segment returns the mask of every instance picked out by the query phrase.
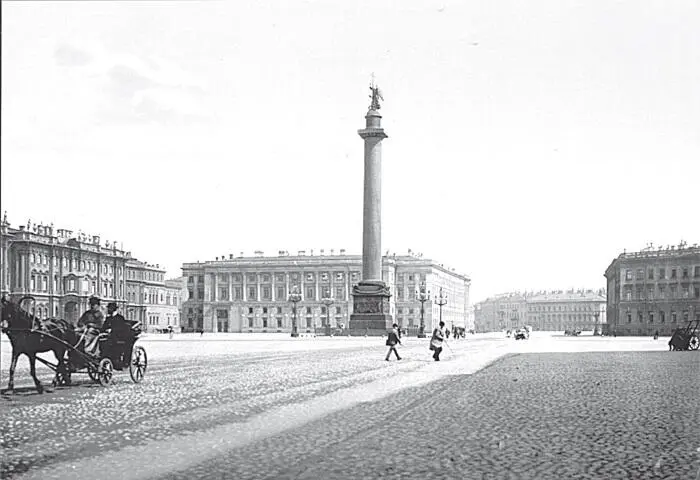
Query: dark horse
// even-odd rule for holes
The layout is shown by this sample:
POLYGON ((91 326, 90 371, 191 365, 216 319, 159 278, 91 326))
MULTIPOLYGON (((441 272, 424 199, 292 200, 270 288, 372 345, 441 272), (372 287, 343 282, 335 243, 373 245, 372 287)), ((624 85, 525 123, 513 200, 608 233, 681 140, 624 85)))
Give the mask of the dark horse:
POLYGON ((64 360, 67 347, 63 342, 73 345, 77 342, 73 326, 67 321, 60 319, 46 319, 42 320, 36 319, 21 308, 19 304, 10 301, 2 297, 2 313, 0 323, 1 331, 7 335, 12 345, 12 356, 9 375, 8 391, 12 391, 14 387, 14 373, 18 357, 23 353, 29 358, 30 372, 35 384, 38 393, 43 393, 43 386, 36 376, 35 367, 37 353, 53 351, 58 361, 57 372, 65 372, 67 368, 64 360))

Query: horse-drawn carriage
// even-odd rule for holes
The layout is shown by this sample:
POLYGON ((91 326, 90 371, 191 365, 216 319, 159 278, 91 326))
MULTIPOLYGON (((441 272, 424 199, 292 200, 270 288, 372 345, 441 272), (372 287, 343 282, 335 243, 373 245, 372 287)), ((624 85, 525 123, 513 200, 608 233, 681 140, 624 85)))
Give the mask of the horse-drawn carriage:
POLYGON ((70 385, 73 373, 87 373, 92 380, 104 385, 110 385, 115 370, 121 370, 128 368, 132 381, 137 384, 143 380, 147 367, 147 356, 144 347, 135 344, 141 333, 140 323, 128 321, 129 331, 118 335, 112 331, 101 332, 88 326, 83 332, 78 331, 67 321, 60 319, 38 319, 21 307, 25 301, 35 302, 32 296, 25 296, 17 303, 2 298, 2 332, 8 335, 13 348, 9 377, 8 390, 13 390, 14 372, 18 358, 22 353, 28 356, 30 363, 30 372, 33 378, 38 392, 42 392, 43 388, 35 373, 35 360, 39 360, 55 372, 52 385, 70 385), (97 347, 88 353, 85 348, 87 335, 97 336, 97 347), (57 359, 56 365, 37 356, 37 353, 52 351, 57 359))
POLYGON ((679 328, 674 331, 672 336, 668 343, 670 351, 698 350, 700 347, 700 318, 696 318, 695 320, 689 320, 688 325, 684 328, 679 328))

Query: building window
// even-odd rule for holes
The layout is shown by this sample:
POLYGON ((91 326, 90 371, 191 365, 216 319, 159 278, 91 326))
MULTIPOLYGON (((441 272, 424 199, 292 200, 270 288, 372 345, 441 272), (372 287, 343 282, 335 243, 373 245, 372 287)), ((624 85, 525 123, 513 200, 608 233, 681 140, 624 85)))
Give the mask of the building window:
POLYGON ((665 323, 665 313, 664 311, 660 311, 659 314, 659 319, 660 323, 665 323))
POLYGON ((630 311, 627 311, 627 323, 632 323, 632 315, 630 311))
POLYGON ((248 314, 251 315, 255 312, 254 311, 253 307, 248 307, 248 314))
POLYGON ((689 321, 689 312, 688 310, 684 310, 683 313, 683 322, 686 323, 689 321))
POLYGON ((683 287, 683 298, 689 298, 689 288, 687 287, 683 287))
POLYGON ((689 274, 689 269, 686 267, 685 266, 682 270, 682 278, 688 278, 689 274))
POLYGON ((191 288, 189 288, 188 291, 188 299, 194 299, 194 290, 191 288))
POLYGON ((249 287, 248 296, 248 300, 251 301, 255 301, 257 298, 257 290, 255 286, 251 286, 249 287))
POLYGON ((676 323, 677 321, 677 314, 675 310, 671 310, 671 321, 672 323, 676 323))
POLYGON ((671 278, 673 279, 677 278, 677 270, 676 268, 672 268, 671 271, 671 278))
POLYGON ((307 328, 311 328, 312 326, 312 318, 310 317, 308 317, 306 318, 307 328))
POLYGON ((340 315, 342 312, 342 307, 336 307, 336 315, 340 315))
POLYGON ((275 276, 276 282, 284 282, 285 280, 285 275, 282 273, 276 273, 275 276))
POLYGON ((314 279, 314 274, 312 273, 307 273, 306 276, 306 281, 313 281, 314 279))
POLYGON ((326 307, 324 306, 325 307, 321 307, 321 313, 322 315, 326 315, 326 307))
POLYGON ((651 269, 648 269, 648 278, 649 280, 653 280, 654 276, 654 272, 653 268, 649 268, 651 269))
POLYGON ((266 286, 262 288, 262 296, 264 300, 270 300, 271 298, 271 288, 266 286))
POLYGON ((345 300, 345 288, 343 287, 336 287, 335 290, 335 296, 336 300, 343 301, 345 300))
POLYGON ((218 309, 217 312, 217 319, 221 320, 228 319, 228 310, 222 309, 218 309))
POLYGON ((276 307, 276 310, 277 314, 282 314, 282 307, 276 307))
POLYGON ((306 309, 306 313, 307 315, 311 315, 312 314, 312 310, 310 306, 309 308, 307 305, 306 309))
POLYGON ((314 300, 314 288, 312 287, 307 287, 306 292, 306 299, 309 300, 314 300))
POLYGON ((233 274, 233 281, 236 282, 240 283, 242 280, 242 275, 240 274, 233 274))
POLYGON ((279 317, 276 317, 277 323, 277 328, 282 328, 283 324, 283 320, 281 316, 277 316, 279 317))
POLYGON ((198 288, 197 296, 198 294, 198 299, 203 300, 204 300, 205 295, 204 294, 204 286, 198 288))
POLYGON ((700 298, 700 286, 695 286, 694 289, 694 297, 697 298, 695 299, 700 298))
POLYGON ((627 290, 625 293, 625 298, 627 301, 631 301, 632 299, 632 294, 631 290, 627 290))
POLYGON ((694 269, 694 277, 700 277, 700 266, 695 266, 694 269))
POLYGON ((627 269, 625 273, 625 280, 632 280, 632 271, 631 269, 627 269))
POLYGON ((278 301, 281 300, 285 300, 285 287, 281 286, 278 286, 276 289, 276 298, 278 301))
POLYGON ((248 324, 249 328, 253 328, 254 326, 254 321, 253 317, 248 317, 248 324))
POLYGON ((263 328, 268 328, 268 319, 267 317, 263 317, 262 321, 263 323, 263 328))
POLYGON ((654 323, 654 315, 653 311, 649 311, 648 314, 649 323, 654 323))
POLYGON ((228 300, 228 288, 226 287, 220 287, 219 292, 219 299, 222 300, 228 300))
POLYGON ((233 291, 234 293, 234 299, 237 300, 241 300, 242 298, 242 291, 241 287, 234 287, 233 291))
POLYGON ((677 286, 675 285, 671 285, 670 288, 670 298, 676 298, 677 296, 677 286))

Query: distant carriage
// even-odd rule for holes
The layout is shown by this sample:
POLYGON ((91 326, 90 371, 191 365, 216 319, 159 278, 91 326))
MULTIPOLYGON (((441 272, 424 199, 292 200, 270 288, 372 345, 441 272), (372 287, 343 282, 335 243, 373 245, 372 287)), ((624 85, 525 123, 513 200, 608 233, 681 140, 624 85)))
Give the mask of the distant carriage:
POLYGON ((39 393, 44 391, 35 373, 35 361, 38 360, 55 372, 52 385, 70 385, 72 373, 87 373, 92 380, 104 385, 110 385, 115 370, 121 370, 127 366, 133 383, 140 383, 144 378, 148 362, 145 349, 135 344, 141 333, 140 323, 128 321, 129 333, 118 337, 108 332, 93 331, 98 337, 98 346, 94 355, 84 351, 84 334, 80 337, 69 322, 59 319, 38 319, 21 307, 26 302, 34 302, 34 298, 26 295, 17 303, 2 299, 2 332, 6 334, 11 341, 13 349, 8 390, 13 390, 14 374, 17 358, 24 353, 29 357, 31 374, 39 393), (38 357, 37 353, 53 351, 58 363, 53 363, 38 357))
POLYGON ((676 329, 668 343, 670 351, 698 350, 700 347, 700 318, 696 318, 695 320, 690 320, 685 328, 680 328, 676 329))

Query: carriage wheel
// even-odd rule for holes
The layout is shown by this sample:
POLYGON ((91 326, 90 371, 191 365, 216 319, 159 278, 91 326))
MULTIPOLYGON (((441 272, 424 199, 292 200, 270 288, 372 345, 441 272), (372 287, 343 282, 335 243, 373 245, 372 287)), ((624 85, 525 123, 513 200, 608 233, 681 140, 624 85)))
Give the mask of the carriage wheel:
POLYGON ((690 350, 698 350, 700 347, 700 340, 697 335, 693 335, 689 340, 689 344, 688 345, 690 350))
POLYGON ((90 366, 88 366, 88 370, 87 370, 89 378, 93 381, 98 381, 98 377, 97 370, 90 366))
POLYGON ((140 383, 144 378, 147 367, 147 357, 145 349, 140 346, 138 346, 133 349, 130 363, 129 364, 129 370, 131 378, 134 383, 140 383))
POLYGON ((96 373, 97 379, 102 386, 106 386, 110 384, 112 380, 113 372, 113 366, 112 361, 108 358, 103 358, 100 362, 96 373))

